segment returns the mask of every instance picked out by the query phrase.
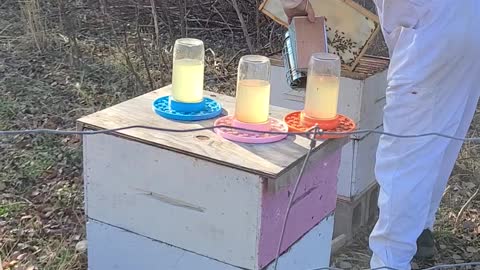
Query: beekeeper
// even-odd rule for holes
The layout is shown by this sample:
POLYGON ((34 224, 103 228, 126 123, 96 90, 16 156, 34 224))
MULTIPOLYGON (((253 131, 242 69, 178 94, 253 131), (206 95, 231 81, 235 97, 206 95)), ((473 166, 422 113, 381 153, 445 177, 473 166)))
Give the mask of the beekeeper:
MULTIPOLYGON (((480 33, 478 29, 480 22, 480 0, 374 0, 390 56, 390 64, 387 77, 386 104, 384 111, 384 131, 396 134, 409 135, 436 132, 465 138, 477 107, 480 91, 480 33)), ((380 188, 378 203, 380 211, 378 220, 370 236, 370 247, 373 252, 371 268, 388 267, 399 269, 410 269, 410 262, 415 255, 419 257, 430 257, 434 255, 434 245, 432 233, 436 213, 448 180, 463 142, 437 137, 426 137, 411 139, 403 139, 390 136, 382 136, 378 147, 375 172, 380 188)), ((294 16, 307 15, 313 21, 314 11, 308 0, 281 0, 289 20, 294 16)))

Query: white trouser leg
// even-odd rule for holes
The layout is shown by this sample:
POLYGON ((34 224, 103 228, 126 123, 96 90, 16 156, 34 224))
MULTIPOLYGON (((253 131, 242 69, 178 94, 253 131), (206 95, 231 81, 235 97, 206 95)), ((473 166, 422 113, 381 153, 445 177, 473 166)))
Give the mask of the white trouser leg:
MULTIPOLYGON (((435 216, 438 209, 449 178, 454 166, 459 153, 463 144, 461 141, 451 141, 445 153, 440 169, 439 177, 434 187, 433 193, 426 225, 425 227, 432 230, 435 222, 435 216)), ((476 110, 478 97, 473 96, 469 98, 465 107, 465 110, 462 118, 458 120, 460 123, 455 135, 457 137, 466 137, 467 133, 476 110)))
MULTIPOLYGON (((433 188, 438 177, 442 159, 449 145, 449 140, 436 137, 430 137, 411 139, 394 138, 389 136, 381 136, 377 157, 376 173, 380 188, 378 205, 380 210, 379 219, 370 237, 370 246, 374 254, 372 261, 372 267, 387 266, 399 269, 409 269, 411 260, 416 251, 416 240, 424 228, 426 224, 432 198, 433 188)), ((441 108, 447 104, 433 105, 435 98, 429 96, 439 89, 418 89, 405 85, 403 86, 391 86, 388 91, 387 104, 385 112, 384 128, 386 132, 398 134, 420 134, 434 131, 454 135, 449 129, 435 129, 437 115, 441 113, 441 108), (421 96, 413 98, 409 96, 421 96)))
MULTIPOLYGON (((480 50, 474 46, 480 41, 480 35, 473 32, 480 21, 476 13, 480 12, 480 2, 475 0, 464 0, 460 2, 437 0, 409 0, 401 1, 377 0, 378 7, 386 38, 391 54, 391 62, 388 79, 387 102, 384 113, 384 130, 387 132, 406 135, 436 132, 452 135, 464 135, 470 123, 474 108, 478 98, 480 81, 479 76, 480 69, 476 59, 480 58, 480 50), (387 14, 395 14, 397 2, 405 8, 419 12, 400 12, 400 14, 414 14, 409 18, 386 18, 387 14), (464 32, 457 29, 471 29, 464 32)), ((381 136, 377 154, 376 174, 380 187, 380 191, 378 204, 380 209, 379 219, 370 237, 370 246, 373 252, 371 268, 386 266, 398 269, 410 269, 410 262, 416 251, 416 239, 430 222, 431 212, 435 212, 446 183, 460 146, 448 139, 433 137, 406 139, 381 136)))

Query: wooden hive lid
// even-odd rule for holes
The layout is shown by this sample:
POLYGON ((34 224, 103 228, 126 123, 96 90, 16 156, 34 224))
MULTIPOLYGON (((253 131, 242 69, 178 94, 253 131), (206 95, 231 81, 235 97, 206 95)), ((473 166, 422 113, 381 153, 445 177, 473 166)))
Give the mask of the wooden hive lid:
MULTIPOLYGON (((275 178, 300 163, 307 152, 311 141, 306 138, 299 136, 290 136, 282 141, 275 143, 260 145, 245 144, 229 141, 220 137, 211 130, 207 130, 184 133, 174 133, 143 129, 130 129, 113 132, 113 135, 134 141, 215 163, 245 171, 269 178, 275 178)), ((77 121, 79 129, 95 130, 114 129, 130 126, 148 126, 171 129, 192 129, 213 126, 215 119, 195 122, 175 122, 156 115, 152 109, 152 104, 155 99, 171 94, 171 86, 167 86, 113 106, 82 118, 77 121)), ((207 92, 204 93, 213 97, 221 103, 226 113, 234 113, 235 99, 229 96, 207 92)), ((317 144, 315 151, 326 148, 335 148, 340 149, 345 142, 344 140, 330 140, 317 144)), ((270 106, 271 116, 280 119, 291 111, 280 107, 270 106)))

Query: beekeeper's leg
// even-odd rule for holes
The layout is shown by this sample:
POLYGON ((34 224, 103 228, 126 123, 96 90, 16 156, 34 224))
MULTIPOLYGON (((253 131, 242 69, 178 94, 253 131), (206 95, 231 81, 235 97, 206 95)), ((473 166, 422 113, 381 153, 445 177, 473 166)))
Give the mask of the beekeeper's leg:
MULTIPOLYGON (((451 141, 445 153, 440 169, 439 177, 433 191, 427 222, 425 229, 429 229, 433 231, 433 227, 435 222, 435 216, 438 209, 449 178, 454 166, 459 153, 463 144, 463 141, 451 141)), ((466 137, 468 131, 476 110, 478 102, 478 95, 472 93, 465 105, 464 109, 464 113, 462 117, 454 120, 460 123, 455 135, 457 137, 466 137)), ((476 78, 472 78, 474 81, 476 78)), ((461 106, 459 109, 463 109, 461 106)))
MULTIPOLYGON (((457 119, 453 117, 452 122, 459 122, 459 126, 455 134, 456 137, 465 137, 467 133, 476 110, 480 93, 479 87, 480 81, 477 74, 480 74, 480 66, 477 61, 479 53, 479 49, 474 47, 469 47, 469 49, 464 51, 455 50, 447 53, 454 54, 458 54, 464 57, 463 61, 459 63, 453 62, 447 64, 457 70, 453 75, 464 72, 463 76, 459 79, 458 84, 471 89, 468 93, 459 92, 457 95, 468 95, 468 100, 464 106, 456 109, 464 109, 464 113, 462 117, 457 119)), ((432 230, 435 222, 435 215, 439 206, 449 178, 463 143, 458 141, 451 141, 447 149, 442 162, 439 177, 433 191, 427 222, 425 228, 432 230)), ((455 6, 451 14, 459 13, 459 15, 451 18, 457 21, 457 28, 465 29, 464 35, 470 36, 462 42, 477 44, 480 40, 480 33, 472 31, 471 27, 480 23, 480 19, 474 14, 480 12, 480 1, 468 0, 463 2, 461 6, 455 6), (469 24, 469 26, 462 27, 462 24, 469 24)), ((457 40, 451 40, 454 42, 460 42, 457 40)), ((451 86, 456 88, 456 85, 451 86)))
MULTIPOLYGON (((454 121, 463 117, 468 99, 473 96, 472 91, 478 93, 478 65, 474 60, 480 55, 471 43, 479 39, 457 29, 474 29, 473 14, 479 11, 479 3, 474 0, 465 0, 429 10, 430 18, 443 18, 434 23, 429 22, 425 28, 397 28, 398 41, 389 43, 394 45, 389 73, 389 86, 387 92, 387 103, 384 114, 384 129, 388 132, 400 134, 417 134, 435 132, 453 135, 459 130, 461 121, 454 121)), ((380 214, 379 219, 370 237, 370 246, 374 254, 371 261, 371 268, 385 266, 401 269, 410 269, 410 262, 416 250, 416 240, 427 224, 434 189, 440 176, 440 170, 445 157, 453 158, 449 152, 450 140, 437 137, 427 137, 412 139, 402 139, 382 135, 377 154, 376 176, 380 186, 379 202, 380 214)))
MULTIPOLYGON (((426 138, 406 139, 382 136, 380 140, 377 156, 376 173, 380 188, 378 205, 380 210, 379 219, 370 237, 370 246, 373 252, 372 267, 388 266, 399 269, 410 269, 410 262, 416 250, 416 240, 424 228, 428 214, 433 189, 443 155, 448 145, 448 140, 431 137, 426 138)), ((431 132, 434 127, 434 114, 439 112, 434 102, 437 89, 420 89, 410 85, 390 85, 387 95, 387 105, 385 109, 384 128, 386 132, 398 134, 419 134, 431 132)), ((446 132, 443 129, 435 131, 446 132)))
MULTIPOLYGON (((379 197, 380 217, 370 239, 370 245, 374 253, 371 268, 386 266, 402 269, 409 269, 410 261, 416 251, 416 239, 423 230, 430 227, 450 173, 462 143, 434 137, 414 140, 389 138, 385 136, 381 139, 377 161, 377 175, 381 189, 379 197), (444 167, 449 162, 450 168, 444 167)), ((444 101, 444 105, 451 109, 451 119, 442 129, 437 131, 445 134, 463 137, 468 129, 478 101, 478 95, 464 95, 463 102, 460 97, 463 93, 450 94, 451 106, 447 106, 448 100, 444 101)), ((394 133, 405 134, 424 133, 429 131, 406 125, 405 128, 395 128, 400 125, 399 121, 392 121, 398 123, 392 128, 385 127, 386 131, 394 133)), ((420 120, 427 115, 427 111, 422 110, 417 116, 420 120)), ((386 112, 389 118, 395 115, 386 112)), ((431 114, 435 111, 441 114, 439 110, 434 109, 431 114)))

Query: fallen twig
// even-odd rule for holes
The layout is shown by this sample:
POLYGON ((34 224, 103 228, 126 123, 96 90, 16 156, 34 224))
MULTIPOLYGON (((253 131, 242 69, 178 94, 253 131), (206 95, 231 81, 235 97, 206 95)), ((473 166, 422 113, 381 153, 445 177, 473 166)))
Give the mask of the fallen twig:
POLYGON ((244 52, 244 50, 240 50, 236 53, 235 54, 226 64, 225 67, 227 67, 236 59, 238 55, 244 52))
POLYGON ((474 199, 479 193, 480 191, 480 186, 474 193, 467 201, 462 207, 458 213, 455 222, 455 226, 453 227, 457 228, 459 221, 467 207, 469 206, 474 199))

